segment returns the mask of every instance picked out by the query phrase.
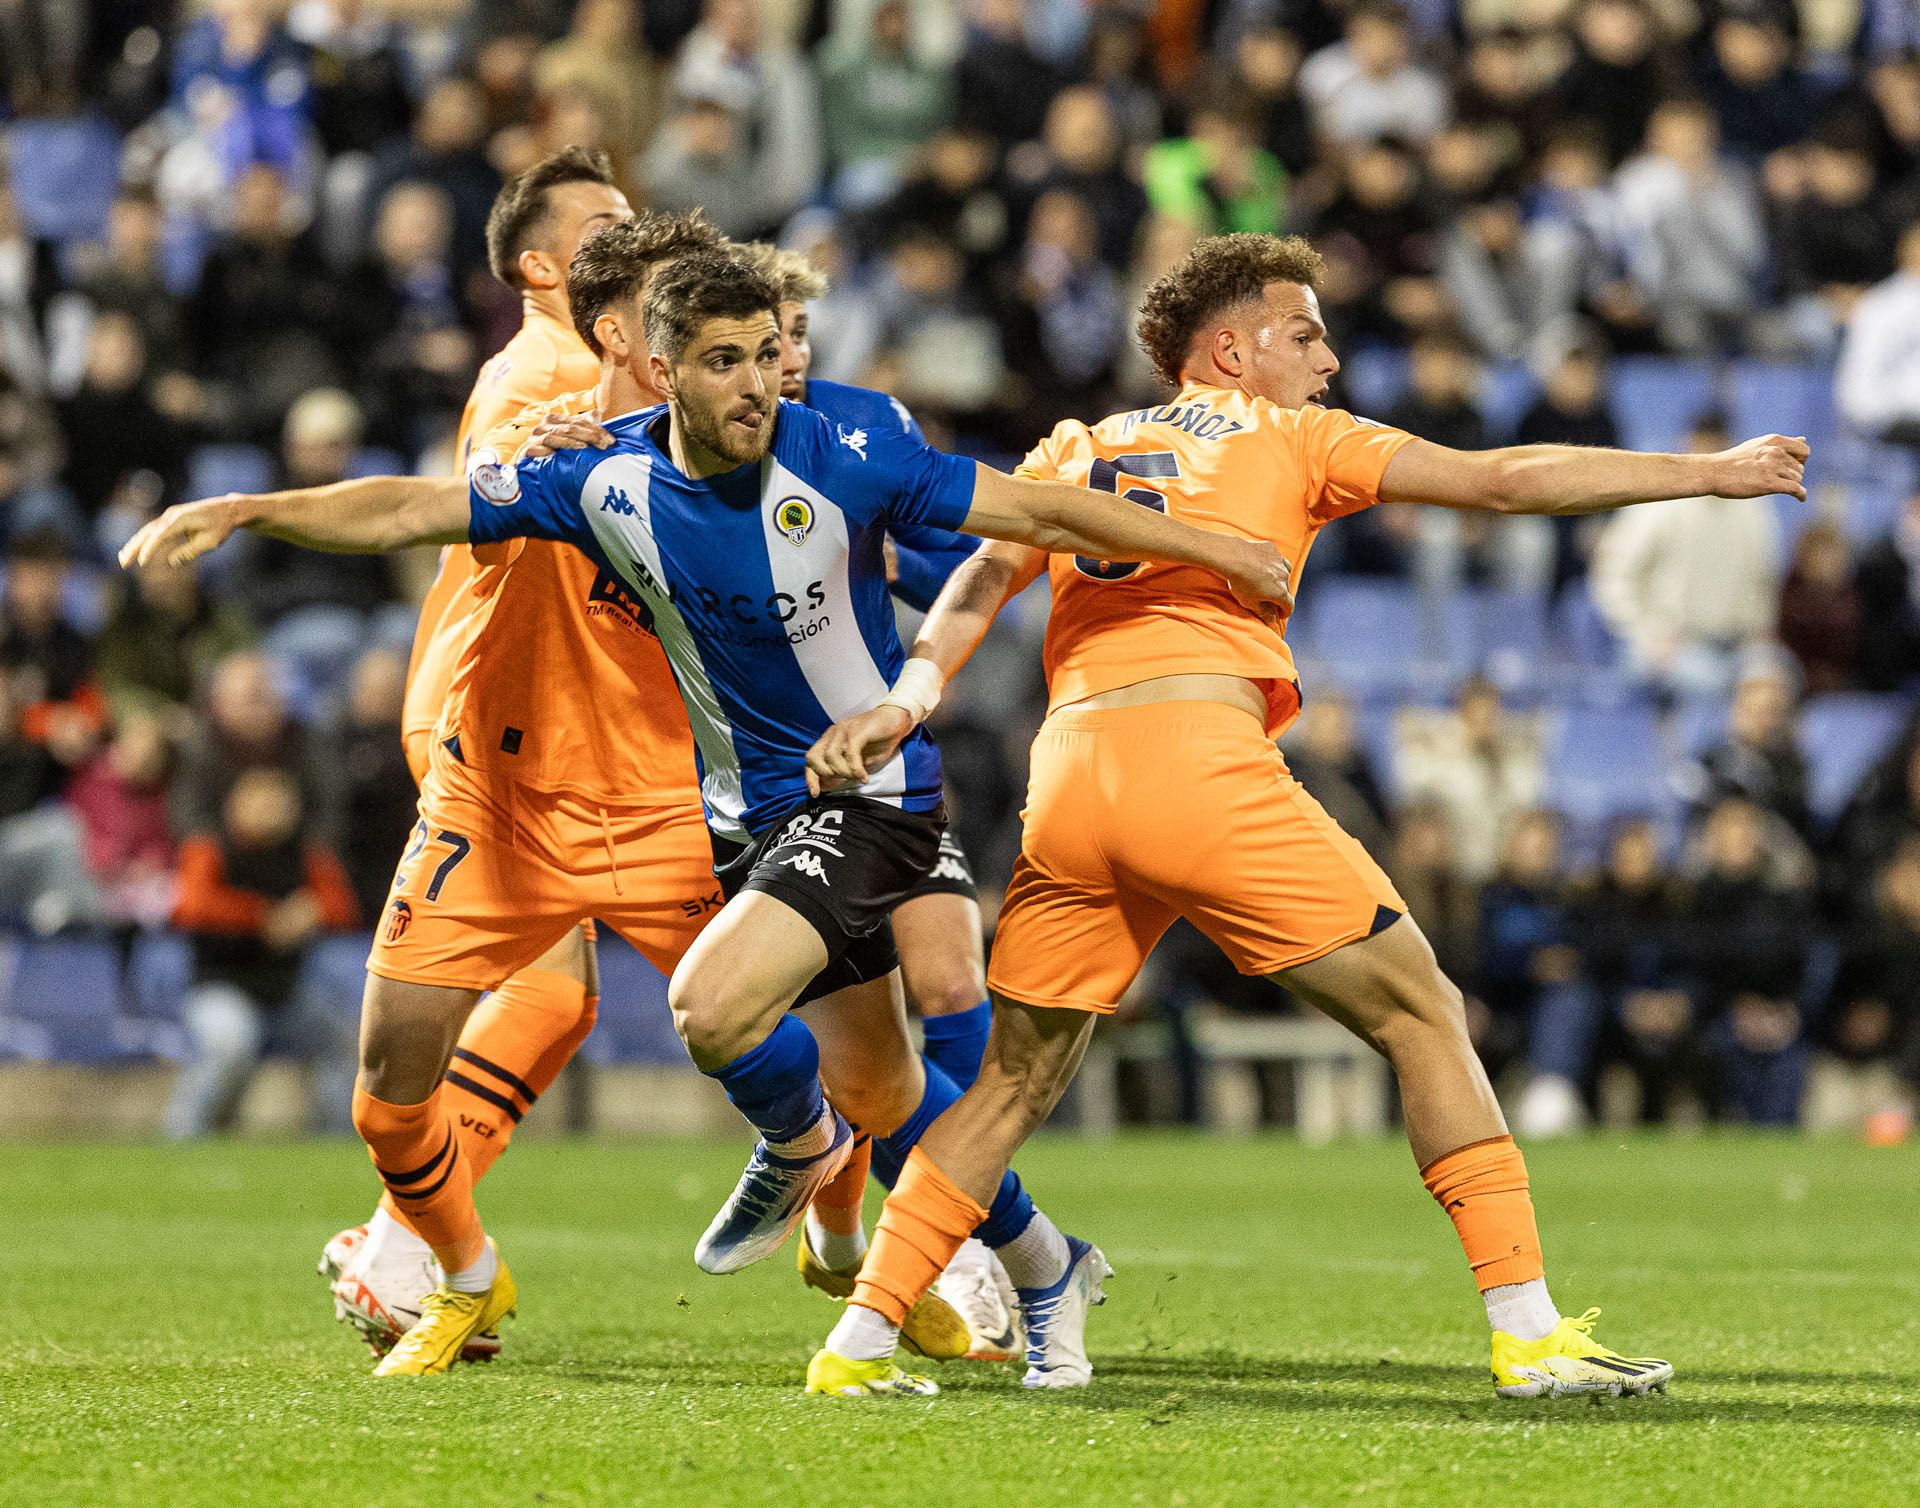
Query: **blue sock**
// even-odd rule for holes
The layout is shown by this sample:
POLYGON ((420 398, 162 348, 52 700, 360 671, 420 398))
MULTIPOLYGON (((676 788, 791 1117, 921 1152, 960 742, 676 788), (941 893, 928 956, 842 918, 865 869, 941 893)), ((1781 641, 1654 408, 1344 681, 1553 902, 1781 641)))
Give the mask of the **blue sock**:
POLYGON ((708 1075, 719 1082, 738 1111, 771 1143, 791 1141, 814 1127, 823 1113, 824 1101, 819 1079, 819 1051, 816 1037, 798 1017, 786 1013, 763 1043, 708 1075))
MULTIPOLYGON (((875 1137, 872 1142, 872 1174, 891 1191, 913 1146, 943 1111, 960 1097, 952 1079, 934 1062, 926 1060, 926 1086, 921 1103, 904 1124, 888 1137, 875 1137)), ((995 1248, 1009 1243, 1023 1232, 1035 1214, 1035 1206, 1011 1168, 1004 1175, 987 1216, 974 1233, 987 1245, 995 1248)))
POLYGON ((938 1065, 963 1094, 978 1077, 991 1026, 991 1001, 983 1001, 971 1008, 955 1014, 923 1018, 924 1055, 927 1060, 938 1065))

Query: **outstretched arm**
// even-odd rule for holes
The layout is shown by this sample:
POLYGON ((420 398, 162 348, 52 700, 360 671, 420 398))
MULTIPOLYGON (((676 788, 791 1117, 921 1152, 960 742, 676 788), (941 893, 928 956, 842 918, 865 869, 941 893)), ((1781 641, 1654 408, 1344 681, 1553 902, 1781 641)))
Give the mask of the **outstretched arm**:
POLYGON ((1417 439, 1403 446, 1388 463, 1378 489, 1379 500, 1514 514, 1589 514, 1645 502, 1696 496, 1755 498, 1781 493, 1805 500, 1803 473, 1809 450, 1805 439, 1768 434, 1726 451, 1709 454, 1658 454, 1558 445, 1533 445, 1478 452, 1458 451, 1417 439))
POLYGON ((1069 484, 1015 477, 980 464, 970 510, 960 526, 961 532, 1028 546, 1045 553, 1088 555, 1103 559, 1185 564, 1212 570, 1226 578, 1237 599, 1271 623, 1291 612, 1290 565, 1270 543, 1192 527, 1153 510, 1116 502, 1105 495, 1069 484))
POLYGON ((232 494, 205 501, 173 506, 142 527, 120 552, 120 563, 127 568, 162 560, 178 566, 206 554, 242 528, 311 549, 341 553, 384 553, 418 544, 463 543, 469 538, 469 484, 464 477, 373 477, 319 487, 255 495, 232 494))
POLYGON ((836 724, 814 744, 807 755, 808 785, 813 794, 866 782, 871 768, 883 765, 917 724, 936 706, 945 683, 970 657, 1005 604, 1032 583, 1046 567, 1047 553, 1024 545, 995 542, 978 551, 955 570, 924 620, 901 678, 879 706, 836 724))

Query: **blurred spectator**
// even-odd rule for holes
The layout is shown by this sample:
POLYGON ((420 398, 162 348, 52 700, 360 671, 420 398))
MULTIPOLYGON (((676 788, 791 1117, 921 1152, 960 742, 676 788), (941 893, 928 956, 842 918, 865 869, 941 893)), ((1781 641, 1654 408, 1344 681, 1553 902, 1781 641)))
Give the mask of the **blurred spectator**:
POLYGON ((1246 108, 1238 102, 1200 101, 1192 111, 1186 137, 1163 140, 1147 150, 1141 170, 1149 204, 1155 213, 1183 220, 1201 234, 1238 232, 1273 233, 1286 222, 1286 178, 1278 161, 1258 144, 1258 132, 1246 108))
POLYGON ((1008 159, 1007 169, 1019 211, 1029 213, 1041 194, 1063 188, 1080 196, 1098 220, 1098 255, 1110 268, 1121 269, 1131 262, 1140 226, 1148 211, 1147 195, 1122 159, 1122 141, 1106 97, 1087 85, 1062 90, 1049 109, 1042 140, 1019 147, 1008 159))
POLYGON ((19 726, 29 740, 43 747, 60 771, 74 770, 94 754, 106 722, 106 704, 95 677, 93 644, 67 617, 64 599, 71 571, 67 542, 56 533, 44 532, 14 539, 6 564, 4 603, 0 601, 0 669, 21 709, 19 726))
MULTIPOLYGON (((738 138, 731 144, 748 163, 759 218, 750 225, 729 224, 710 203, 712 218, 731 234, 775 228, 812 195, 822 182, 821 124, 812 69, 806 59, 768 36, 760 0, 706 0, 701 24, 685 39, 676 64, 672 86, 681 101, 705 103, 707 116, 725 115, 738 138)), ((692 124, 698 147, 684 147, 687 161, 725 161, 732 153, 706 138, 716 125, 710 118, 692 124)), ((678 140, 690 129, 683 119, 678 140)))
POLYGON ((1805 887, 1781 880, 1769 858, 1764 811, 1739 795, 1728 795, 1712 806, 1701 829, 1688 920, 1693 936, 1691 953, 1701 1013, 1709 1022, 1709 1041, 1720 1070, 1722 1106, 1752 1124, 1782 1126, 1794 1124, 1804 1083, 1808 1051, 1799 997, 1807 942, 1805 887))
POLYGON ((362 0, 299 0, 287 14, 289 36, 308 50, 308 70, 312 87, 312 120, 322 148, 332 160, 344 154, 371 154, 391 139, 407 134, 413 113, 403 52, 404 32, 383 5, 362 0))
POLYGON ((1099 259, 1097 220, 1090 201, 1069 188, 1054 188, 1043 194, 1033 208, 1018 278, 1008 302, 1007 339, 1017 349, 1037 350, 1042 361, 1038 371, 1046 397, 1028 410, 1027 424, 1033 434, 1047 433, 1059 419, 1070 415, 1092 420, 1104 413, 1105 397, 1128 321, 1120 286, 1112 270, 1099 259))
POLYGON ((314 1126, 338 1132, 348 1124, 355 1059, 350 1027, 301 986, 301 967, 310 946, 323 928, 344 929, 355 921, 353 895, 338 861, 317 842, 296 781, 284 771, 261 767, 239 777, 223 801, 217 830, 188 839, 181 848, 180 893, 173 920, 193 940, 193 981, 184 1012, 189 1048, 163 1122, 170 1140, 205 1136, 230 1125, 258 1062, 270 1042, 305 1059, 314 1071, 314 1126))
POLYGON ((1082 77, 1102 93, 1128 150, 1144 150, 1162 135, 1163 113, 1144 45, 1141 19, 1118 7, 1101 7, 1090 13, 1082 77))
POLYGON ((1683 788, 1697 818, 1706 819, 1724 801, 1738 798, 1803 838, 1810 832, 1811 816, 1808 804, 1808 767, 1796 741, 1796 693, 1791 668, 1774 653, 1751 657, 1734 688, 1724 740, 1706 750, 1685 775, 1683 788))
POLYGON ((1394 341, 1450 312, 1436 277, 1440 236, 1430 207, 1422 197, 1418 161, 1402 143, 1383 141, 1366 145, 1347 155, 1342 182, 1313 225, 1316 246, 1328 260, 1329 273, 1320 297, 1326 317, 1344 340, 1362 334, 1394 341))
POLYGON ((1572 59, 1549 93, 1560 119, 1592 121, 1600 129, 1611 163, 1618 164, 1639 145, 1657 103, 1675 91, 1679 81, 1675 62, 1663 46, 1652 14, 1640 0, 1583 0, 1574 15, 1572 59))
POLYGON ((835 199, 854 206, 870 204, 896 187, 909 154, 948 122, 954 105, 950 71, 913 49, 906 0, 882 0, 874 9, 869 36, 832 50, 821 61, 821 91, 834 102, 823 118, 826 151, 835 199))
POLYGON ((1920 674, 1920 493, 1907 500, 1891 531, 1863 550, 1855 576, 1862 622, 1860 672, 1864 688, 1873 691, 1895 691, 1920 674))
POLYGON ((160 718, 152 713, 134 713, 119 720, 109 745, 74 776, 66 797, 83 831, 87 864, 102 896, 102 920, 114 928, 147 929, 163 926, 171 916, 175 898, 173 838, 169 820, 167 787, 172 773, 173 751, 160 718))
POLYGON ((982 410, 994 402, 1007 376, 998 330, 965 280, 965 264, 958 250, 930 230, 904 229, 891 252, 874 297, 883 321, 873 385, 896 395, 913 411, 929 406, 950 412, 982 410))
POLYGON ((247 644, 253 636, 251 619, 231 593, 210 594, 203 589, 193 567, 175 567, 157 561, 133 571, 116 583, 117 600, 97 645, 99 680, 117 716, 174 711, 189 701, 197 684, 214 663, 247 644))
MULTIPOLYGON (((1778 564, 1777 526, 1772 510, 1764 503, 1695 497, 1620 510, 1603 527, 1595 551, 1590 583, 1594 604, 1625 648, 1632 671, 1663 691, 1722 692, 1730 688, 1744 650, 1771 633, 1776 615, 1778 564)), ((1694 420, 1688 448, 1697 453, 1717 452, 1731 444, 1725 420, 1715 413, 1694 420)))
MULTIPOLYGON (((1505 26, 1470 36, 1455 79, 1453 113, 1458 120, 1491 125, 1507 133, 1521 150, 1535 153, 1546 140, 1550 130, 1565 117, 1548 99, 1549 70, 1541 65, 1541 51, 1525 30, 1505 26)), ((1609 170, 1618 157, 1611 155, 1602 165, 1609 170)))
POLYGON ((710 218, 733 238, 744 240, 771 234, 783 217, 787 190, 766 176, 772 165, 755 154, 746 118, 720 95, 684 91, 648 152, 643 171, 646 189, 655 206, 669 210, 704 209, 710 218))
POLYGON ((1907 224, 1899 239, 1895 273, 1867 290, 1855 303, 1843 333, 1835 379, 1835 399, 1842 417, 1865 433, 1910 445, 1920 445, 1920 351, 1915 348, 1911 333, 1920 327, 1920 219, 1907 224))
POLYGON ((56 404, 55 412, 69 442, 62 480, 85 515, 93 521, 131 489, 127 509, 135 526, 163 503, 177 500, 184 484, 189 434, 158 407, 146 343, 140 325, 131 314, 107 311, 92 320, 82 378, 72 395, 56 404))
POLYGON ((249 168, 260 163, 290 175, 302 174, 310 159, 312 94, 307 58, 280 24, 277 7, 268 0, 224 0, 184 26, 173 45, 172 102, 197 128, 201 146, 221 188, 232 184, 249 168))
POLYGON ((453 228, 452 201, 443 190, 425 182, 403 181, 387 191, 380 203, 371 253, 346 278, 345 348, 363 353, 362 398, 379 423, 375 438, 402 450, 416 450, 434 433, 458 419, 478 360, 451 254, 453 228))
POLYGON ((1342 41, 1310 56, 1300 71, 1300 90, 1308 105, 1316 133, 1334 143, 1347 144, 1390 136, 1422 142, 1445 125, 1448 111, 1447 91, 1440 78, 1414 62, 1405 12, 1395 5, 1367 0, 1349 13, 1342 41))
POLYGON ((1844 935, 1844 951, 1827 1018, 1822 1022, 1822 1043, 1846 1063, 1858 1065, 1897 1059, 1907 1083, 1920 1086, 1920 839, 1910 836, 1902 841, 1886 864, 1874 874, 1868 892, 1872 903, 1844 935))
POLYGON ((219 386, 232 434, 257 439, 270 432, 295 396, 335 372, 333 348, 340 322, 334 280, 310 239, 295 234, 283 180, 271 167, 255 166, 243 174, 233 188, 231 229, 209 252, 188 311, 188 332, 196 347, 196 372, 219 386))
POLYGON ((1537 999, 1547 990, 1566 987, 1575 976, 1579 959, 1567 943, 1567 914, 1558 820, 1548 812, 1535 810, 1518 813, 1508 830, 1495 871, 1480 893, 1479 956, 1468 1013, 1469 1030, 1491 1077, 1522 1057, 1537 999))
MULTIPOLYGON (((1559 444, 1615 448, 1622 442, 1607 399, 1605 358, 1593 344, 1575 339, 1549 367, 1541 391, 1519 420, 1513 440, 1516 445, 1559 444)), ((1554 535, 1554 584, 1556 589, 1586 574, 1588 565, 1605 523, 1599 518, 1554 518, 1547 521, 1554 535)))
POLYGON ((1450 979, 1471 983, 1478 965, 1479 885, 1465 874, 1455 858, 1454 824, 1448 808, 1437 800, 1416 797, 1403 803, 1396 814, 1392 845, 1385 865, 1434 950, 1441 967, 1450 979))
POLYGON ((86 364, 93 320, 108 312, 129 316, 137 324, 156 378, 155 401, 174 418, 181 419, 198 407, 198 393, 180 390, 192 358, 181 302, 168 287, 162 255, 164 228, 160 206, 150 192, 125 187, 117 194, 109 211, 107 244, 93 253, 76 252, 76 269, 71 288, 48 309, 48 332, 53 344, 48 385, 57 393, 69 394, 80 384, 86 364))
POLYGON ((1831 848, 1837 884, 1848 914, 1856 918, 1866 913, 1870 900, 1869 881, 1905 843, 1920 836, 1920 719, 1910 723, 1902 738, 1864 779, 1841 814, 1831 848))
POLYGON ((1713 354, 1737 343, 1757 302, 1758 278, 1768 250, 1757 198, 1745 171, 1720 154, 1719 126, 1711 109, 1698 101, 1676 100, 1660 105, 1649 119, 1644 150, 1620 168, 1615 183, 1630 236, 1632 275, 1655 314, 1663 340, 1673 349, 1693 354, 1713 354))
POLYGON ((1306 173, 1314 164, 1315 146, 1312 127, 1300 89, 1301 45, 1293 33, 1271 26, 1252 30, 1243 35, 1232 53, 1233 87, 1245 93, 1261 119, 1260 145, 1278 160, 1290 177, 1306 173))
POLYGON ((1834 523, 1814 522, 1802 530, 1780 590, 1777 637, 1797 660, 1805 693, 1810 697, 1851 688, 1855 683, 1861 636, 1861 603, 1845 533, 1834 523))
POLYGON ((374 650, 359 661, 347 691, 343 716, 322 758, 337 781, 341 856, 363 923, 381 915, 393 879, 395 862, 416 819, 417 798, 400 735, 407 670, 406 658, 391 650, 374 650))
POLYGON ((182 748, 179 770, 172 785, 170 803, 175 833, 184 839, 219 832, 228 795, 243 773, 258 769, 281 770, 297 778, 305 800, 322 787, 304 735, 289 715, 270 662, 258 652, 240 651, 219 662, 208 677, 204 694, 204 717, 182 748))
POLYGON ((1029 46, 1021 0, 969 0, 967 7, 968 26, 964 50, 956 66, 954 85, 959 122, 983 130, 1005 146, 1036 138, 1042 130, 1047 103, 1063 82, 1054 66, 1029 46))
POLYGON ((623 166, 637 160, 650 143, 658 124, 664 87, 664 70, 645 44, 641 0, 585 0, 576 7, 566 36, 541 50, 533 74, 540 91, 547 97, 584 88, 601 104, 608 127, 608 154, 623 166))
POLYGON ((1745 0, 1723 7, 1709 34, 1710 55, 1706 68, 1706 97, 1718 116, 1729 152, 1755 162, 1803 138, 1818 117, 1819 93, 1795 62, 1795 43, 1779 11, 1760 0, 1745 0))
POLYGON ((1283 750, 1290 772, 1344 829, 1371 852, 1385 852, 1388 840, 1390 819, 1386 798, 1368 757, 1357 738, 1354 707, 1346 694, 1330 686, 1322 686, 1303 704, 1301 716, 1288 736, 1283 750))
POLYGON ((1787 345, 1822 359, 1828 357, 1852 310, 1868 288, 1892 271, 1896 227, 1883 197, 1876 192, 1874 160, 1865 139, 1833 131, 1769 165, 1769 186, 1776 204, 1774 240, 1780 255, 1780 291, 1787 300, 1787 345))
POLYGON ((368 225, 376 226, 380 208, 400 183, 428 184, 447 197, 450 219, 447 257, 459 281, 484 272, 484 235, 487 218, 502 181, 501 170, 489 157, 484 94, 473 81, 455 76, 438 82, 427 92, 416 117, 411 136, 392 140, 373 157, 364 191, 347 225, 340 265, 347 266, 366 241, 368 225))
POLYGON ((1538 807, 1544 787, 1543 741, 1538 718, 1504 708, 1498 687, 1478 677, 1461 686, 1454 710, 1403 708, 1396 722, 1399 780, 1403 799, 1431 801, 1447 814, 1455 863, 1465 877, 1480 883, 1492 875, 1520 816, 1538 807))
POLYGON ((1600 325, 1616 349, 1642 349, 1654 345, 1653 314, 1631 276, 1635 234, 1607 172, 1604 142, 1594 127, 1577 125, 1557 132, 1545 148, 1528 208, 1522 257, 1526 272, 1536 285, 1527 305, 1532 311, 1532 321, 1516 321, 1536 337, 1536 347, 1523 353, 1540 362, 1542 345, 1573 343, 1570 321, 1578 313, 1600 325))
POLYGON ((22 218, 16 200, 4 183, 0 183, 0 368, 30 392, 45 390, 47 364, 41 325, 44 308, 56 289, 58 280, 51 247, 34 240, 22 218))
POLYGON ((1642 1120, 1662 1119, 1677 1080, 1698 1078, 1693 1006, 1687 988, 1683 901, 1663 865, 1656 831, 1644 818, 1625 822, 1612 836, 1601 873, 1572 891, 1563 936, 1578 964, 1567 977, 1543 983, 1531 1027, 1528 1060, 1532 1075, 1515 1114, 1516 1129, 1524 1136, 1556 1136, 1579 1128, 1586 1120, 1586 1104, 1602 1045, 1611 1037, 1639 1082, 1642 1120))
MULTIPOLYGON (((977 130, 955 127, 939 132, 919 155, 920 160, 891 199, 856 221, 857 233, 865 249, 884 250, 909 228, 930 232, 954 246, 965 258, 969 276, 979 276, 1007 249, 1012 231, 1009 205, 995 181, 996 160, 993 139, 977 130)), ((836 279, 836 285, 845 290, 845 280, 836 279)))
POLYGON ((1438 445, 1465 450, 1483 450, 1489 446, 1488 430, 1474 398, 1480 373, 1472 355, 1461 340, 1451 334, 1437 331, 1424 333, 1412 342, 1408 389, 1382 417, 1388 424, 1408 431, 1438 445))

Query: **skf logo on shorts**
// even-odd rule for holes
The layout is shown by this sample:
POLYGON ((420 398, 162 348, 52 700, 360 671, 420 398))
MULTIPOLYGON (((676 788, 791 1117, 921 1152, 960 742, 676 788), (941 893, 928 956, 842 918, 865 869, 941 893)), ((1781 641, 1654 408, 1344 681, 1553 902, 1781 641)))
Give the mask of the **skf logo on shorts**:
POLYGON ((482 449, 472 453, 469 463, 469 480, 474 491, 495 506, 509 506, 519 500, 521 490, 516 469, 502 462, 497 452, 491 449, 482 449))
POLYGON ((814 510, 806 499, 796 496, 783 499, 776 507, 776 525, 795 546, 802 545, 814 526, 815 520, 814 510))
POLYGON ((396 898, 391 906, 385 931, 385 940, 389 943, 396 943, 402 938, 410 925, 413 913, 408 902, 402 898, 396 898))

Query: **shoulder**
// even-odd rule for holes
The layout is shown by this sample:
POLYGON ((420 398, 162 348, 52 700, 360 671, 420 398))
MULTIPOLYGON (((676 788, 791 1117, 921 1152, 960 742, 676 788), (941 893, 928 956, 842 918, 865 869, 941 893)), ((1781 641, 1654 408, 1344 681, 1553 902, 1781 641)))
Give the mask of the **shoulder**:
POLYGON ((877 430, 894 429, 904 434, 912 428, 911 416, 899 400, 884 392, 830 381, 810 379, 808 383, 808 406, 825 417, 877 430))

